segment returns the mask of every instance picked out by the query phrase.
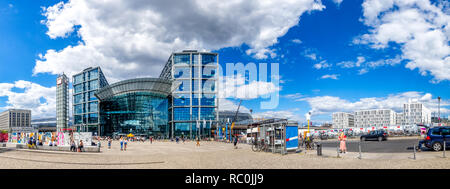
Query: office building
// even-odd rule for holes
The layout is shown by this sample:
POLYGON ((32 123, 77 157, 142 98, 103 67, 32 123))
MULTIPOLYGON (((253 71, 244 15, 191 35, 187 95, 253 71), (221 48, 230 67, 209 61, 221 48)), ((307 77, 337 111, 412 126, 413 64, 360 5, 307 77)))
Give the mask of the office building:
POLYGON ((174 88, 171 97, 169 97, 169 123, 171 131, 171 136, 178 136, 183 135, 193 138, 199 135, 203 137, 207 136, 211 136, 211 131, 218 120, 218 102, 217 98, 218 70, 218 53, 191 51, 190 50, 171 54, 159 78, 172 80, 174 88))
POLYGON ((98 133, 102 132, 99 124, 100 120, 99 115, 99 102, 96 96, 94 95, 99 89, 108 85, 108 83, 102 71, 99 67, 92 68, 90 67, 77 74, 73 75, 73 109, 74 125, 77 131, 98 133))
POLYGON ((11 109, 6 111, 5 111, 0 114, 0 130, 5 130, 11 133, 20 132, 34 132, 34 130, 32 126, 31 125, 31 110, 15 109, 11 109))
POLYGON ((350 113, 342 112, 336 112, 332 114, 332 118, 333 124, 332 123, 333 128, 340 128, 338 129, 345 128, 351 128, 355 127, 354 120, 354 115, 350 113))
POLYGON ((409 102, 404 104, 403 107, 404 121, 404 125, 424 124, 426 125, 431 124, 431 111, 427 108, 421 103, 417 102, 411 102, 411 99, 409 102))
POLYGON ((373 109, 371 110, 363 110, 355 111, 354 114, 355 127, 357 128, 370 127, 381 127, 393 125, 396 123, 396 116, 394 111, 390 109, 373 109))
POLYGON ((67 129, 69 125, 69 82, 67 76, 64 74, 57 76, 56 100, 56 119, 57 131, 60 132, 67 130, 67 129))
POLYGON ((155 136, 169 138, 168 111, 168 96, 170 95, 171 83, 169 80, 154 78, 140 78, 121 81, 99 89, 96 95, 100 102, 100 124, 103 129, 100 135, 115 136, 123 136, 132 133, 136 136, 155 136))

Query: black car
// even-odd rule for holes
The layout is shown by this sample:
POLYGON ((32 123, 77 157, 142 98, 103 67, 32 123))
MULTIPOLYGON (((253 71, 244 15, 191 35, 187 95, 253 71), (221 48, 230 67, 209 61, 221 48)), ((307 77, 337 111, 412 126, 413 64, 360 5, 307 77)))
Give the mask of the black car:
POLYGON ((388 135, 386 131, 382 130, 375 130, 377 131, 373 131, 368 134, 364 135, 363 135, 360 137, 361 141, 372 140, 376 140, 380 141, 387 140, 388 135))

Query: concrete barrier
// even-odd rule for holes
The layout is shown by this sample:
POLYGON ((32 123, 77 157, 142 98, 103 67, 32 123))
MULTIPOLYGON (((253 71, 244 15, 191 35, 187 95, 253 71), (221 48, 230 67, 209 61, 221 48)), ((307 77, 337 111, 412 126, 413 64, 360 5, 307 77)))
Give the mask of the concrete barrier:
MULTIPOLYGON (((39 145, 34 148, 34 149, 38 150, 55 151, 65 151, 70 152, 70 146, 39 146, 39 145)), ((100 152, 100 148, 97 146, 87 146, 83 147, 83 152, 100 152)), ((16 149, 29 149, 27 145, 25 144, 16 144, 16 149)))

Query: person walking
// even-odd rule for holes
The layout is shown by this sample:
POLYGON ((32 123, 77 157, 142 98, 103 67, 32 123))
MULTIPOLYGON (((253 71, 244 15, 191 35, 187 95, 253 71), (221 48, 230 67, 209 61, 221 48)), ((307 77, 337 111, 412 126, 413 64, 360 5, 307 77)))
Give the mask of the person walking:
POLYGON ((347 149, 346 148, 346 141, 347 137, 346 136, 343 131, 342 133, 341 131, 341 133, 339 137, 340 145, 340 149, 341 153, 346 153, 347 149))
POLYGON ((108 137, 108 149, 112 149, 111 148, 112 141, 110 137, 108 137))
POLYGON ((197 141, 196 146, 200 146, 200 138, 198 137, 197 136, 196 141, 197 141))
POLYGON ((121 137, 120 140, 120 148, 121 146, 120 150, 123 151, 123 143, 124 145, 123 137, 121 137))
POLYGON ((234 138, 234 148, 237 149, 238 136, 236 135, 234 138))
POLYGON ((127 147, 128 139, 127 137, 124 141, 124 151, 126 151, 127 147))
POLYGON ((150 139, 151 144, 152 144, 153 138, 153 136, 151 136, 150 139))

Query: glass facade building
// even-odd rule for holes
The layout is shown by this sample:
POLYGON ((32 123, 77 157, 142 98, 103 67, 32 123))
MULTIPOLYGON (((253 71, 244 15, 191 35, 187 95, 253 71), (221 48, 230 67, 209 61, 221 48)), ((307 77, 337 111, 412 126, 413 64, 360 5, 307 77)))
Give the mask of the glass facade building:
POLYGON ((179 136, 183 135, 187 137, 194 138, 197 136, 205 137, 212 136, 212 131, 217 123, 218 119, 218 102, 217 98, 218 70, 218 53, 199 52, 195 51, 185 51, 171 54, 159 78, 169 79, 173 81, 173 85, 172 94, 169 98, 169 120, 171 136, 179 136))
POLYGON ((132 79, 119 82, 108 86, 101 89, 95 94, 100 101, 100 123, 103 130, 102 136, 116 136, 125 135, 132 132, 135 135, 153 136, 169 138, 168 111, 168 96, 170 95, 171 83, 169 80, 154 78, 141 78, 139 79, 132 79))
POLYGON ((99 66, 94 68, 88 68, 77 74, 73 75, 73 113, 74 125, 77 131, 98 133, 99 134, 103 132, 99 124, 100 120, 99 115, 99 101, 94 94, 101 88, 109 85, 103 73, 99 66))

